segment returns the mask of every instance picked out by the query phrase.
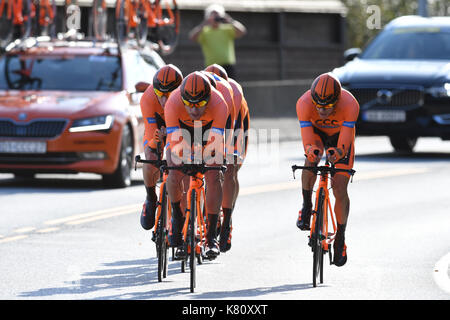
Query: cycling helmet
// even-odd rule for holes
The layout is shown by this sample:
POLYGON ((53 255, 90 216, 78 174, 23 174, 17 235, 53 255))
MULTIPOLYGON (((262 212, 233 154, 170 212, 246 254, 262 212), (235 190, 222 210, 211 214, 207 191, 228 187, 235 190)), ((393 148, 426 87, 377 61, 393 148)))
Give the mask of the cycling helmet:
POLYGON ((339 98, 341 93, 341 85, 339 81, 335 76, 330 73, 325 73, 318 76, 313 82, 311 88, 311 94, 312 100, 315 105, 320 108, 331 108, 335 105, 339 98))
POLYGON ((217 88, 217 84, 216 80, 211 72, 203 71, 204 70, 200 71, 201 73, 207 77, 210 82, 211 85, 215 88, 217 88))
POLYGON ((156 94, 160 96, 171 92, 177 88, 181 83, 183 79, 183 76, 179 68, 172 64, 168 64, 159 69, 156 73, 153 78, 153 87, 156 94))
POLYGON ((213 64, 204 69, 206 70, 205 71, 211 72, 221 77, 226 80, 228 80, 228 76, 226 70, 221 66, 217 64, 213 64))
POLYGON ((211 86, 210 82, 207 77, 200 72, 196 71, 191 73, 183 80, 180 88, 182 100, 183 100, 184 104, 190 107, 202 107, 208 103, 211 93, 211 86))

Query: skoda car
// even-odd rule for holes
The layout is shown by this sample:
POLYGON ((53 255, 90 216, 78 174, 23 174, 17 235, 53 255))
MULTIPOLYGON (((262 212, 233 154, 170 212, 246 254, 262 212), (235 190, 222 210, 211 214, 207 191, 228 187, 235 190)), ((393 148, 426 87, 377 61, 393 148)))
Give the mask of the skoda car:
POLYGON ((366 48, 362 53, 356 49, 347 50, 347 64, 333 71, 341 81, 342 85, 352 93, 360 103, 360 113, 356 128, 358 135, 377 135, 388 136, 394 149, 401 152, 412 152, 418 137, 439 137, 445 140, 450 140, 450 17, 435 17, 429 18, 414 16, 404 16, 396 19, 389 23, 366 48))
POLYGON ((156 52, 127 48, 119 49, 115 43, 103 42, 38 39, 31 38, 24 41, 18 41, 8 46, 6 52, 0 59, 0 172, 12 173, 18 176, 32 176, 36 173, 73 173, 86 172, 100 174, 108 187, 125 187, 130 185, 130 175, 134 157, 142 151, 143 125, 139 102, 142 93, 136 91, 136 84, 142 81, 150 82, 155 72, 165 63, 156 52))

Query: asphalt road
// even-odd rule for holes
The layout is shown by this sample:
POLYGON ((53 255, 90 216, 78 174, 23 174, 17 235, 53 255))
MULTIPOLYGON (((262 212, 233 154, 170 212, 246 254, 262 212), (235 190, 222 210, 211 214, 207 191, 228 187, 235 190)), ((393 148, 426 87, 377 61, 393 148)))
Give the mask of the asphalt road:
POLYGON ((348 262, 343 268, 325 265, 324 284, 312 288, 312 254, 307 244, 307 234, 298 230, 294 224, 301 206, 300 175, 294 180, 290 168, 291 164, 302 164, 304 158, 299 142, 283 136, 280 144, 255 143, 250 146, 250 153, 240 173, 241 193, 234 213, 232 250, 214 261, 198 266, 196 293, 189 293, 189 273, 180 273, 180 262, 170 262, 168 276, 161 284, 157 280, 155 247, 148 232, 139 227, 139 214, 145 195, 141 170, 135 171, 132 188, 104 190, 98 176, 86 174, 72 176, 39 175, 34 180, 13 180, 11 175, 0 174, 0 299, 199 299, 291 300, 332 299, 359 300, 363 299, 446 300, 450 299, 450 230, 448 181, 450 177, 450 142, 443 142, 438 139, 419 139, 415 154, 401 156, 394 154, 386 138, 357 138, 356 174, 350 187, 351 209, 347 230, 348 262))

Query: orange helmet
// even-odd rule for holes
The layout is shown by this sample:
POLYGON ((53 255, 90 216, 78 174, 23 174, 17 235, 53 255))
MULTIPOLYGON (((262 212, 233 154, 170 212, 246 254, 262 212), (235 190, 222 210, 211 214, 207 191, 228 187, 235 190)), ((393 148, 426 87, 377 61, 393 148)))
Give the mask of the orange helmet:
POLYGON ((217 88, 217 84, 216 80, 211 72, 203 71, 204 70, 200 71, 201 73, 207 77, 210 82, 211 85, 215 88, 217 88))
POLYGON ((200 72, 196 71, 191 73, 183 80, 180 88, 181 94, 182 99, 185 104, 191 107, 193 106, 200 107, 204 106, 208 101, 210 97, 211 93, 211 86, 210 82, 207 77, 200 72))
POLYGON ((339 81, 335 76, 330 73, 325 73, 318 76, 313 82, 311 88, 311 95, 313 103, 318 107, 325 108, 330 108, 334 106, 339 98, 341 93, 341 85, 339 81))
POLYGON ((228 76, 226 70, 221 66, 217 64, 213 64, 204 69, 206 70, 205 71, 211 72, 217 75, 226 80, 228 80, 228 76))
POLYGON ((172 64, 168 64, 159 69, 156 73, 153 78, 153 87, 156 92, 160 91, 163 95, 169 93, 177 88, 181 83, 183 79, 183 76, 179 68, 172 64))

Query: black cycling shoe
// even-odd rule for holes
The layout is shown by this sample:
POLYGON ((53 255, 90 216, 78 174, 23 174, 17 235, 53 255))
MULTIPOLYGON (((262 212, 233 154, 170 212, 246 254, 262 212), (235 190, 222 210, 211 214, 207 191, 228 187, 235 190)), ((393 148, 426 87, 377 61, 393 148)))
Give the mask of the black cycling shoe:
POLYGON ((155 222, 156 202, 151 202, 147 200, 144 203, 143 208, 141 212, 140 221, 142 228, 146 230, 149 230, 153 228, 155 222))
POLYGON ((303 207, 299 212, 298 218, 296 224, 299 229, 303 231, 310 230, 311 210, 312 212, 311 208, 307 208, 303 207))
POLYGON ((231 240, 232 236, 231 232, 232 230, 232 226, 225 227, 223 224, 220 232, 219 243, 220 252, 226 252, 230 250, 231 248, 231 240))
POLYGON ((180 221, 179 223, 179 227, 175 222, 173 218, 172 217, 172 221, 170 229, 168 239, 170 248, 171 247, 179 247, 183 244, 182 233, 182 227, 184 223, 184 221, 180 221))
POLYGON ((335 241, 333 246, 334 250, 334 255, 333 264, 339 267, 344 266, 347 260, 347 255, 346 250, 347 248, 344 242, 341 244, 340 244, 335 241))

